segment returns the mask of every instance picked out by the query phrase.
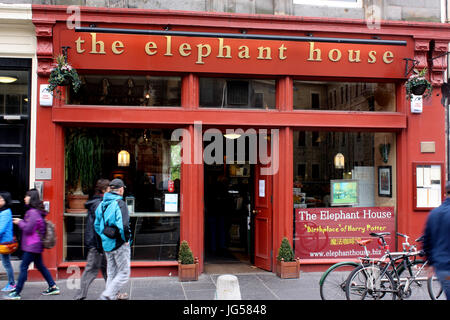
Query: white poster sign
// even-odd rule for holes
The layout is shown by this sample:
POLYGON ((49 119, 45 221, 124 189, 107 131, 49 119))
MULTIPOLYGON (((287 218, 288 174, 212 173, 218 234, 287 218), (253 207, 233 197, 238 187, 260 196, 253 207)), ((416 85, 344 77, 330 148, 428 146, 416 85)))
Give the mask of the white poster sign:
POLYGON ((166 193, 165 196, 165 207, 164 211, 167 212, 178 212, 178 194, 166 193))

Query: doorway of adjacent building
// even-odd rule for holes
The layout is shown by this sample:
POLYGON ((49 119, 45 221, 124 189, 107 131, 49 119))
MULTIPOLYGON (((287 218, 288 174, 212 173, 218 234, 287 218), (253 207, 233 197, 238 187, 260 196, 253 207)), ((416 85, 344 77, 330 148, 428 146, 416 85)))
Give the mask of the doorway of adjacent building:
MULTIPOLYGON (((215 274, 228 273, 239 273, 260 272, 261 268, 271 271, 270 259, 272 224, 271 194, 271 176, 262 178, 259 174, 260 164, 252 164, 247 155, 244 161, 226 161, 227 154, 224 149, 223 154, 225 155, 223 163, 204 164, 204 181, 205 231, 204 235, 205 261, 204 267, 205 273, 215 274), (261 263, 261 256, 266 257, 265 262, 261 263), (261 255, 261 247, 266 252, 261 255)), ((223 149, 230 142, 223 138, 223 149)), ((245 148, 248 155, 250 146, 247 140, 245 148)))

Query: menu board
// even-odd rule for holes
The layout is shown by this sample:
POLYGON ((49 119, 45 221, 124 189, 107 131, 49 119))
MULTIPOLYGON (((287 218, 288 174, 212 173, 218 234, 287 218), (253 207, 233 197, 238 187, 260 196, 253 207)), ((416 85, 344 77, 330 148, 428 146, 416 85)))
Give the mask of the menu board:
POLYGON ((415 196, 414 202, 416 209, 428 209, 437 207, 441 205, 442 201, 442 168, 441 164, 417 164, 414 169, 415 181, 415 196))

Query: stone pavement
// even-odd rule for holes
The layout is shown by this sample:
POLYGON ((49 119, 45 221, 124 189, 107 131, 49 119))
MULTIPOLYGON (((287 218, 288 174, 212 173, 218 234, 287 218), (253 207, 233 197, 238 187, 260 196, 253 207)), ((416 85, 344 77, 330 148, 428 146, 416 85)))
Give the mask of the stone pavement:
MULTIPOLYGON (((235 274, 238 278, 242 300, 320 300, 319 287, 319 280, 322 274, 321 272, 302 272, 299 279, 282 279, 270 272, 259 272, 257 273, 235 274)), ((199 276, 199 281, 180 282, 177 277, 161 277, 131 278, 127 285, 125 290, 129 295, 131 300, 214 300, 215 296, 217 279, 221 275, 204 273, 199 276)), ((72 287, 77 284, 72 280, 59 280, 55 281, 61 290, 61 295, 49 296, 42 296, 40 293, 47 288, 47 284, 43 282, 26 282, 21 295, 23 300, 72 300, 76 290, 72 287)), ((97 300, 104 288, 104 279, 97 278, 92 284, 89 289, 87 300, 97 300)), ((7 283, 3 280, 0 284, 1 288, 7 283)))

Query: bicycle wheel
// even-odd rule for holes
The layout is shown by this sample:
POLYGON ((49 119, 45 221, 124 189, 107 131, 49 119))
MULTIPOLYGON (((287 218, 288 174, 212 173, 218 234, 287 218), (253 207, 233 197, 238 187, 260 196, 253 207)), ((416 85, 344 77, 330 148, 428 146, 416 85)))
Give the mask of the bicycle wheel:
POLYGON ((371 300, 369 299, 378 300, 395 300, 397 295, 395 284, 390 274, 386 272, 382 274, 382 271, 378 265, 366 265, 364 266, 360 266, 354 269, 348 278, 345 286, 346 292, 346 298, 349 300, 371 300))
POLYGON ((349 274, 359 265, 354 262, 343 262, 335 264, 325 271, 320 280, 320 295, 322 300, 346 300, 345 289, 345 284, 349 274))
POLYGON ((428 277, 427 277, 429 266, 425 261, 419 259, 411 262, 410 271, 407 267, 406 270, 403 265, 398 269, 398 273, 401 281, 400 286, 406 286, 406 277, 414 277, 415 279, 409 283, 409 287, 406 292, 402 292, 402 299, 417 300, 427 300, 431 297, 428 292, 427 283, 428 277))
POLYGON ((440 282, 437 278, 433 273, 433 276, 428 278, 427 281, 427 287, 429 295, 432 300, 446 300, 446 298, 445 294, 442 289, 441 283, 440 282))

